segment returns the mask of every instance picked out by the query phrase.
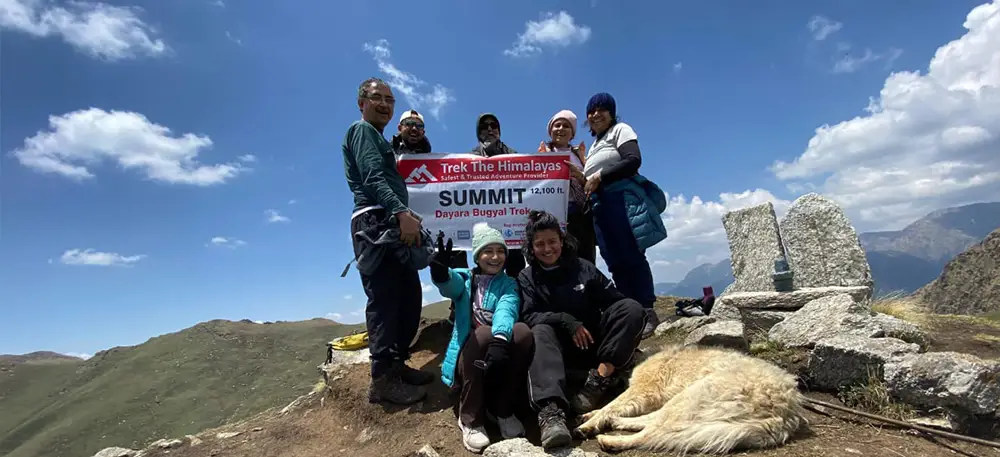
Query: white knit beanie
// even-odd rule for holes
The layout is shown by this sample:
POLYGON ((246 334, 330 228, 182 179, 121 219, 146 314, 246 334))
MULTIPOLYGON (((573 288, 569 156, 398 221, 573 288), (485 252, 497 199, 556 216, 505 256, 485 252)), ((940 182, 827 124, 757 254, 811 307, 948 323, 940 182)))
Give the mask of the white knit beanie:
POLYGON ((472 250, 472 254, 473 263, 477 262, 480 251, 487 246, 493 244, 499 244, 504 247, 505 251, 507 250, 504 238, 499 230, 491 227, 486 222, 481 222, 473 225, 472 250))
POLYGON ((570 110, 562 110, 553 115, 550 119, 547 125, 547 132, 551 134, 552 127, 555 121, 559 119, 565 119, 571 124, 574 137, 576 132, 577 116, 570 110))

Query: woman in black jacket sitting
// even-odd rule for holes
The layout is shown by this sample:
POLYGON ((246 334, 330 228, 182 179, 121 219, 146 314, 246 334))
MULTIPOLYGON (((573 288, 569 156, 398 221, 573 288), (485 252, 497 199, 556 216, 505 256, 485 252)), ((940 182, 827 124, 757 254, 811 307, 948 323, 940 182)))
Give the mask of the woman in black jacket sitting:
POLYGON ((578 415, 595 409, 606 391, 612 385, 617 370, 629 364, 640 341, 646 315, 642 305, 619 292, 611 281, 590 262, 577 257, 573 239, 563 231, 557 218, 547 212, 533 211, 528 216, 525 242, 522 249, 528 265, 518 277, 522 302, 522 320, 531 327, 535 343, 535 354, 529 369, 530 396, 533 406, 538 410, 542 444, 547 449, 571 444, 571 436, 566 423, 566 409, 571 406, 578 415), (570 399, 565 392, 567 367, 589 368, 589 373, 582 390, 570 399))

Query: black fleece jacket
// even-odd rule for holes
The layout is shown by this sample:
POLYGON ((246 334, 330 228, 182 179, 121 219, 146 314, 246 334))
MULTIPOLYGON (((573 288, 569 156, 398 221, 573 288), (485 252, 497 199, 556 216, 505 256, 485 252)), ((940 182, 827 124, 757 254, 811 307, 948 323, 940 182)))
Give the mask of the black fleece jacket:
POLYGON ((626 298, 594 264, 586 260, 575 257, 561 260, 558 267, 550 270, 542 268, 538 265, 530 265, 519 274, 518 280, 522 302, 521 309, 522 320, 531 327, 541 324, 548 324, 566 331, 572 334, 582 325, 592 331, 599 325, 603 311, 616 302, 626 298))

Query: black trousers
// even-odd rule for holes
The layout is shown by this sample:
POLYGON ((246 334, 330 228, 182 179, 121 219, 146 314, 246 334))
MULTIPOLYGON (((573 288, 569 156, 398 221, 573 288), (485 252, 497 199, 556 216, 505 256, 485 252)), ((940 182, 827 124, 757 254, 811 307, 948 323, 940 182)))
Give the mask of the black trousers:
POLYGON ((566 392, 566 368, 595 368, 602 363, 609 363, 617 368, 628 364, 641 340, 641 334, 646 321, 645 311, 639 303, 631 299, 623 299, 609 306, 602 314, 599 324, 594 328, 586 327, 596 342, 586 351, 575 346, 569 333, 560 327, 555 327, 545 324, 537 325, 532 328, 535 350, 529 370, 529 386, 532 405, 537 409, 549 401, 558 400, 564 408, 569 404, 566 392))
MULTIPOLYGON (((366 320, 371 356, 371 377, 376 378, 387 372, 393 362, 409 359, 409 347, 416 335, 422 309, 422 291, 418 271, 406 267, 393 256, 387 255, 371 275, 360 274, 363 287, 367 296, 366 313, 366 320)), ((351 224, 351 233, 372 229, 386 218, 385 210, 370 210, 352 219, 351 224)), ((353 244, 355 255, 359 253, 363 242, 355 240, 353 244)))
POLYGON ((567 232, 576 239, 578 255, 581 258, 596 264, 596 237, 592 215, 578 210, 572 210, 568 213, 567 220, 567 232))
POLYGON ((475 366, 474 362, 484 357, 490 343, 494 339, 491 326, 481 326, 470 333, 459 355, 456 371, 460 387, 459 414, 462 421, 466 426, 478 426, 484 424, 484 413, 487 407, 497 417, 509 417, 513 414, 519 390, 523 394, 524 381, 533 351, 533 340, 531 331, 526 324, 519 322, 513 326, 511 339, 508 344, 509 359, 506 365, 490 367, 490 371, 486 372, 475 366))

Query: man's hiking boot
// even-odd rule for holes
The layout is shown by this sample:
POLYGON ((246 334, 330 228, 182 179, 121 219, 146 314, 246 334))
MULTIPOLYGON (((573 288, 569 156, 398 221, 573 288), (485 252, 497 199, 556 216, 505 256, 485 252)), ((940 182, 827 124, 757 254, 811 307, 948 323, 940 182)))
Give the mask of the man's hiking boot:
POLYGON ((644 327, 641 335, 641 339, 645 339, 653 335, 656 328, 660 323, 660 321, 654 309, 651 308, 646 310, 646 323, 644 327))
POLYGON ((542 447, 546 450, 556 448, 567 446, 572 443, 572 437, 566 423, 566 418, 565 413, 556 402, 549 402, 546 406, 542 408, 538 415, 542 447))
POLYGON ((396 367, 399 376, 404 383, 416 386, 425 385, 433 382, 435 377, 433 373, 428 372, 416 369, 409 366, 404 361, 398 361, 396 367))
POLYGON ((374 403, 387 402, 399 405, 405 406, 414 404, 422 400, 426 397, 426 390, 422 387, 405 383, 401 378, 396 369, 392 371, 372 380, 369 389, 368 395, 370 403, 374 403))
POLYGON ((599 375, 597 369, 591 369, 585 382, 581 389, 571 400, 572 406, 575 412, 579 414, 583 414, 592 411, 598 407, 598 403, 607 391, 612 385, 615 378, 611 376, 605 377, 599 375))

